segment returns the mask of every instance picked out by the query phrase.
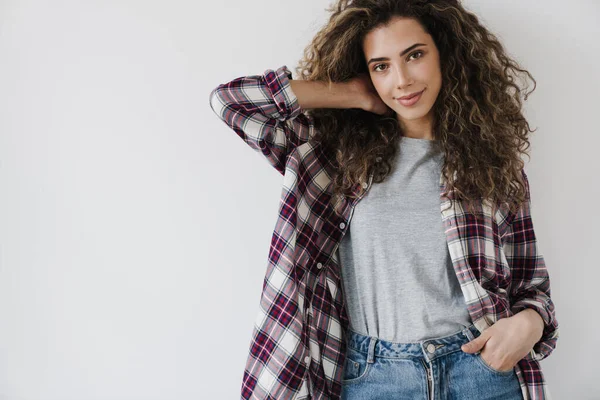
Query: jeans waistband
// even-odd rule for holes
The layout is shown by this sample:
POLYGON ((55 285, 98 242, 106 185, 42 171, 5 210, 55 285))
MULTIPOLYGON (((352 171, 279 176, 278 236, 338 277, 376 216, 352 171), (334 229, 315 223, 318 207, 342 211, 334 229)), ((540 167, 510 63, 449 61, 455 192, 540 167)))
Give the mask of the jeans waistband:
POLYGON ((430 360, 456 351, 460 351, 463 344, 472 340, 480 335, 478 329, 472 323, 463 329, 453 334, 447 336, 436 338, 431 338, 412 343, 401 343, 384 340, 376 337, 368 336, 358 333, 349 328, 347 334, 347 345, 357 351, 367 354, 369 362, 373 362, 374 358, 378 357, 395 358, 426 358, 430 360))

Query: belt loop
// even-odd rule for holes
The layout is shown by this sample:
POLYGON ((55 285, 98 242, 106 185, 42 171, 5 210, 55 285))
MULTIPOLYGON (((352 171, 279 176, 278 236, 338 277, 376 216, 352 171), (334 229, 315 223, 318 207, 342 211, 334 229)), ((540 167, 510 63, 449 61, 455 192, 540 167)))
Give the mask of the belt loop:
POLYGON ((468 326, 463 330, 463 334, 468 338, 468 341, 472 341, 475 337, 473 333, 470 329, 470 326, 468 326))
POLYGON ((375 358, 374 354, 375 346, 377 342, 377 338, 371 336, 370 338, 369 336, 369 344, 367 360, 368 363, 374 363, 375 358))

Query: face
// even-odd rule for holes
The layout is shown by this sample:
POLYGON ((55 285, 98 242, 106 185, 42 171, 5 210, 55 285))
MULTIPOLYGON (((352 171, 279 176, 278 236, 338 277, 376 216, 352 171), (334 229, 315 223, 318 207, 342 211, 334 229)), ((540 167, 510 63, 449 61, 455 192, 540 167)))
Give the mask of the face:
POLYGON ((413 19, 396 17, 386 26, 379 27, 368 33, 363 40, 362 46, 372 83, 384 103, 394 110, 401 126, 407 131, 411 131, 413 136, 431 137, 431 129, 433 114, 433 106, 440 90, 442 82, 442 77, 438 50, 432 38, 423 28, 418 21, 413 19), (413 104, 400 102, 399 98, 414 93, 423 91, 417 102, 413 104))

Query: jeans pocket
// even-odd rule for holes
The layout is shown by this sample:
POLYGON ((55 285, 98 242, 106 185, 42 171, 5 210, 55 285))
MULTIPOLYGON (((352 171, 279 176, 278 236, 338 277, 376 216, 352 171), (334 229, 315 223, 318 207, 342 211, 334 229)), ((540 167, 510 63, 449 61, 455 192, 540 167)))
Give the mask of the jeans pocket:
POLYGON ((492 367, 485 361, 481 355, 481 352, 479 352, 475 354, 476 358, 480 363, 484 367, 493 373, 505 376, 511 375, 515 373, 514 368, 507 371, 504 371, 498 370, 492 367))
POLYGON ((350 347, 347 347, 346 358, 344 364, 342 383, 344 384, 357 382, 366 377, 372 365, 372 364, 367 362, 367 355, 350 347))

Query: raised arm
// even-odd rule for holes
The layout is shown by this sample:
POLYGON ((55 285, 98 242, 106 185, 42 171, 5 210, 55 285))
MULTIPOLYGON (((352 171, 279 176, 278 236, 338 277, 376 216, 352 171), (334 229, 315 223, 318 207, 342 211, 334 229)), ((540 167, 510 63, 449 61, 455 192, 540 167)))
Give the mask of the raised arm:
POLYGON ((292 72, 284 65, 274 70, 268 69, 261 75, 253 75, 241 77, 220 85, 211 91, 209 98, 210 105, 214 113, 230 127, 252 148, 262 153, 269 163, 284 175, 287 157, 294 148, 308 141, 314 135, 314 126, 311 120, 303 113, 304 109, 317 108, 349 108, 361 106, 363 97, 356 93, 352 84, 337 82, 330 86, 323 82, 298 80, 292 80, 292 72))

